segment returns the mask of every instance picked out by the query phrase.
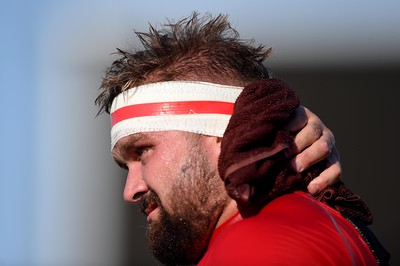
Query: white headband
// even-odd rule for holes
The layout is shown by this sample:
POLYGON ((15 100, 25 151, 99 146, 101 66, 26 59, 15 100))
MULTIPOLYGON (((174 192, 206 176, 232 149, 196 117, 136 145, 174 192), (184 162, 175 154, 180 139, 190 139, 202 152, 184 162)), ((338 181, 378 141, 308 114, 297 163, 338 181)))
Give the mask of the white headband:
POLYGON ((178 130, 214 136, 222 137, 233 111, 233 106, 236 99, 242 91, 243 87, 229 86, 211 83, 190 81, 170 81, 166 82, 153 83, 131 88, 121 93, 114 99, 110 110, 112 127, 111 132, 111 149, 113 149, 118 140, 129 135, 141 132, 151 132, 171 130, 178 130))

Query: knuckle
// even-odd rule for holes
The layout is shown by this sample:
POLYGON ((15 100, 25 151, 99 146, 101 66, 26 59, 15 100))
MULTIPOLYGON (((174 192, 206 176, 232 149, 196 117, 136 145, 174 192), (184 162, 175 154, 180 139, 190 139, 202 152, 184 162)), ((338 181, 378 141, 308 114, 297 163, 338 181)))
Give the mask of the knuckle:
POLYGON ((320 141, 318 145, 318 148, 321 153, 321 154, 328 155, 331 153, 331 149, 332 149, 331 145, 324 141, 320 141))
POLYGON ((319 124, 313 123, 309 126, 311 126, 311 130, 310 134, 312 135, 314 139, 319 139, 322 135, 322 129, 317 125, 319 124))

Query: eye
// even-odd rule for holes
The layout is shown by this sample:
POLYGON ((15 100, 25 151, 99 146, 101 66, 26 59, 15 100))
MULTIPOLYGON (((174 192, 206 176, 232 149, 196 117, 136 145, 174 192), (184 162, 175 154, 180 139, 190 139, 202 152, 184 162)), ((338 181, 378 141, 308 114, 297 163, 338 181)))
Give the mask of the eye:
POLYGON ((140 147, 136 148, 135 152, 136 160, 137 161, 143 161, 143 160, 146 156, 148 152, 149 152, 151 147, 147 146, 143 146, 145 147, 140 147))

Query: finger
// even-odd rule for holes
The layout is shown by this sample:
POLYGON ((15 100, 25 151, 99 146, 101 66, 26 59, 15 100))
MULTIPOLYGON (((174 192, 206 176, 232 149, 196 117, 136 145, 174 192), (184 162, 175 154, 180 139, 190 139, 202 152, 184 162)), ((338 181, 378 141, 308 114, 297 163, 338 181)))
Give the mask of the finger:
MULTIPOLYGON (((291 164, 293 168, 298 172, 303 171, 312 165, 326 158, 330 155, 335 143, 334 137, 330 130, 326 129, 321 133, 312 128, 309 133, 305 132, 304 138, 312 141, 312 145, 308 147, 303 150, 303 145, 306 146, 307 141, 302 140, 297 142, 301 143, 296 145, 295 145, 297 149, 302 152, 297 155, 291 160, 291 164)), ((303 132, 306 128, 302 130, 303 132)))
POLYGON ((295 110, 293 115, 289 122, 283 127, 283 129, 294 133, 300 131, 307 123, 308 119, 306 113, 306 108, 302 106, 300 106, 295 110))
POLYGON ((294 143, 286 153, 288 158, 301 152, 308 147, 318 140, 323 134, 327 134, 328 141, 334 142, 334 137, 332 133, 322 122, 317 116, 305 107, 303 107, 298 111, 303 113, 301 114, 306 116, 307 121, 306 126, 299 131, 295 136, 294 143))
POLYGON ((341 180, 342 174, 342 167, 340 161, 340 157, 338 151, 334 148, 331 154, 327 159, 327 168, 318 176, 310 182, 307 188, 312 195, 316 195, 324 189, 331 185, 333 185, 341 180))
POLYGON ((318 124, 313 121, 309 121, 306 127, 305 127, 299 132, 295 135, 294 140, 294 145, 291 146, 291 148, 290 152, 293 154, 297 154, 301 152, 311 145, 312 145, 317 141, 320 139, 323 134, 323 130, 320 124, 318 124))

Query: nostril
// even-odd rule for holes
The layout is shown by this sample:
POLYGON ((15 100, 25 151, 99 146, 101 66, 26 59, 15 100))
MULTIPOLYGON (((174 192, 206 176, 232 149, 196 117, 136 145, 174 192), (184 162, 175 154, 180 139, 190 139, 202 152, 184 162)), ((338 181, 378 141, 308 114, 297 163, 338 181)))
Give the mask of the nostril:
POLYGON ((136 202, 140 201, 143 196, 144 195, 147 193, 143 192, 137 192, 139 193, 135 193, 132 197, 132 201, 135 202, 136 202))

